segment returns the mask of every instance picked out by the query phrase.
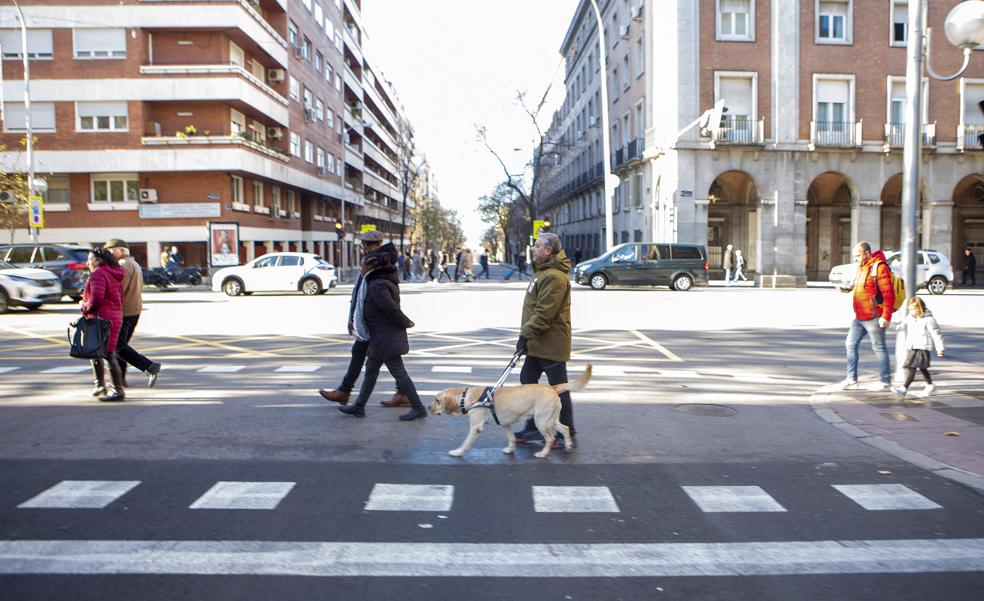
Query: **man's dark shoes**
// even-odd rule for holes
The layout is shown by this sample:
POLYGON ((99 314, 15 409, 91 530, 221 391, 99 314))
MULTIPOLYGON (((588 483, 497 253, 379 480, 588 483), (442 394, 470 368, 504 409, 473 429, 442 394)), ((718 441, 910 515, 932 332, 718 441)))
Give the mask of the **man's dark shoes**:
POLYGON ((345 414, 361 418, 365 417, 365 412, 364 407, 360 406, 357 403, 352 405, 345 405, 338 408, 339 411, 345 414))
POLYGON ((326 400, 338 403, 343 406, 347 405, 351 393, 338 390, 325 390, 319 390, 319 394, 326 400))
POLYGON ((408 397, 402 394, 396 393, 389 399, 381 401, 381 405, 385 407, 407 407, 412 406, 408 397))
POLYGON ((148 377, 148 387, 154 387, 158 378, 159 374, 161 370, 161 363, 152 362, 145 372, 148 377))
POLYGON ((421 419, 426 418, 427 414, 426 410, 422 407, 419 409, 412 409, 408 412, 401 415, 399 418, 402 421, 409 421, 417 419, 421 419))

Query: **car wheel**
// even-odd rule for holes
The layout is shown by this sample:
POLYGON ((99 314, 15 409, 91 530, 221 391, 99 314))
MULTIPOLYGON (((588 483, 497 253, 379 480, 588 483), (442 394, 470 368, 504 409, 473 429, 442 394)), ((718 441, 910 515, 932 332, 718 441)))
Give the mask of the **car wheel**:
POLYGON ((0 314, 4 314, 4 313, 8 312, 9 308, 8 296, 4 290, 0 289, 0 314))
POLYGON ((81 302, 82 298, 82 296, 80 295, 74 295, 69 298, 74 302, 79 303, 77 302, 81 302))
POLYGON ((927 287, 931 294, 938 295, 943 294, 947 287, 948 283, 945 277, 941 276, 934 276, 928 281, 927 287))
POLYGON ((592 289, 597 290, 602 290, 608 285, 607 279, 605 275, 598 273, 600 274, 595 274, 590 277, 590 285, 592 289))
POLYGON ((685 274, 681 274, 674 279, 671 286, 674 290, 679 291, 687 291, 691 289, 693 285, 693 280, 689 275, 685 274))
POLYGON ((321 291, 321 285, 319 281, 315 278, 308 278, 303 280, 301 284, 301 291, 306 295, 310 296, 319 294, 321 291))
POLYGON ((24 307, 31 311, 34 311, 39 309, 42 307, 42 303, 24 303, 24 307))
POLYGON ((223 284, 223 290, 227 295, 232 297, 240 295, 244 292, 242 283, 239 279, 232 279, 226 280, 223 284))

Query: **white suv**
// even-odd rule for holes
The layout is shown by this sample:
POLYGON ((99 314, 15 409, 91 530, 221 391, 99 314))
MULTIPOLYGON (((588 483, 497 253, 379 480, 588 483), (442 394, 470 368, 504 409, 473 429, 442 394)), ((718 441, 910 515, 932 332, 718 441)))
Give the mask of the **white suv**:
MULTIPOLYGON (((926 288, 932 294, 938 295, 944 293, 949 284, 953 279, 953 270, 949 259, 940 252, 933 250, 919 250, 916 274, 919 288, 926 288)), ((834 266, 829 275, 829 281, 843 292, 849 292, 852 288, 857 269, 856 263, 834 266)), ((885 252, 887 262, 896 276, 902 277, 901 251, 885 252)))
POLYGON ((22 306, 34 311, 44 304, 59 301, 62 295, 62 286, 57 276, 44 269, 20 268, 4 261, 0 261, 0 314, 6 313, 11 306, 22 306))
POLYGON ((212 289, 217 292, 222 291, 231 296, 262 291, 300 291, 307 295, 321 294, 338 284, 334 266, 315 254, 290 252, 265 254, 241 266, 220 269, 212 275, 212 289))

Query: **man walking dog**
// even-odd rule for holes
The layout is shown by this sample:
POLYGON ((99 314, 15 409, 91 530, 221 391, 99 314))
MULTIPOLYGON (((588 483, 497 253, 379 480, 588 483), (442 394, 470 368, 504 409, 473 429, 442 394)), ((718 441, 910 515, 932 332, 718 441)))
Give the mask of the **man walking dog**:
MULTIPOLYGON (((572 338, 570 306, 571 300, 569 273, 571 268, 571 262, 562 249, 560 238, 554 233, 541 233, 533 246, 533 276, 527 290, 523 306, 520 333, 516 347, 517 352, 527 355, 520 374, 521 384, 533 384, 539 381, 542 374, 546 373, 550 386, 568 382, 566 362, 570 359, 572 338)), ((561 405, 560 422, 570 429, 572 446, 576 442, 571 395, 568 391, 560 395, 561 405)), ((531 417, 522 431, 516 434, 518 442, 543 440, 531 417)), ((555 449, 563 447, 564 442, 559 439, 554 442, 555 449)))

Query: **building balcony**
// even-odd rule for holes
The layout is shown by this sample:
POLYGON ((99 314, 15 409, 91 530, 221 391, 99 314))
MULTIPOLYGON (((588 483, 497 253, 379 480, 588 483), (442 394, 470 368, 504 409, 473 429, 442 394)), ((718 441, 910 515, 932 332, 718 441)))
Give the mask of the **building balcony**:
MULTIPOLYGON (((378 90, 372 85, 368 85, 364 87, 364 96, 368 96, 369 99, 390 127, 397 128, 397 121, 395 117, 383 100, 378 90)), ((381 117, 376 116, 378 120, 381 117)))
POLYGON ((343 70, 343 82, 356 96, 361 98, 363 94, 363 87, 360 78, 354 74, 347 64, 346 64, 343 70))
POLYGON ((393 160, 381 150, 376 147, 370 140, 371 139, 367 138, 363 148, 366 156, 375 162, 382 168, 386 170, 392 175, 396 176, 396 166, 393 160))
POLYGON ((979 150, 984 149, 984 125, 964 125, 962 124, 957 126, 957 150, 963 152, 967 150, 979 150))
POLYGON ((617 148, 612 154, 612 163, 614 169, 618 169, 626 165, 630 162, 642 158, 643 142, 642 138, 637 138, 630 141, 621 147, 617 148))
POLYGON ((241 146, 251 150, 288 163, 290 158, 286 153, 239 135, 220 135, 218 136, 145 136, 141 139, 143 146, 166 146, 170 147, 193 146, 228 146, 232 145, 241 146))
POLYGON ((352 146, 346 144, 346 149, 344 153, 344 160, 349 166, 360 171, 365 171, 363 153, 355 151, 352 146))
MULTIPOLYGON (((901 123, 885 123, 884 143, 883 148, 887 152, 893 149, 900 149, 904 147, 905 141, 905 124, 901 123)), ((936 124, 923 124, 922 137, 922 146, 926 148, 935 148, 937 144, 936 139, 936 124)))
POLYGON ((140 73, 146 75, 178 76, 223 75, 234 75, 244 79, 285 107, 288 106, 288 100, 271 87, 241 66, 233 64, 218 64, 214 65, 141 65, 140 73))
POLYGON ((764 119, 755 120, 727 118, 723 120, 722 126, 716 133, 714 140, 715 144, 732 145, 764 145, 764 119))
POLYGON ((854 148, 860 147, 862 143, 862 121, 854 122, 820 122, 810 121, 810 144, 812 148, 821 147, 831 147, 854 148))
POLYGON ((355 59, 360 62, 364 62, 364 58, 362 53, 361 44, 357 37, 352 33, 348 27, 342 27, 343 31, 343 39, 344 45, 348 52, 350 52, 355 59))

